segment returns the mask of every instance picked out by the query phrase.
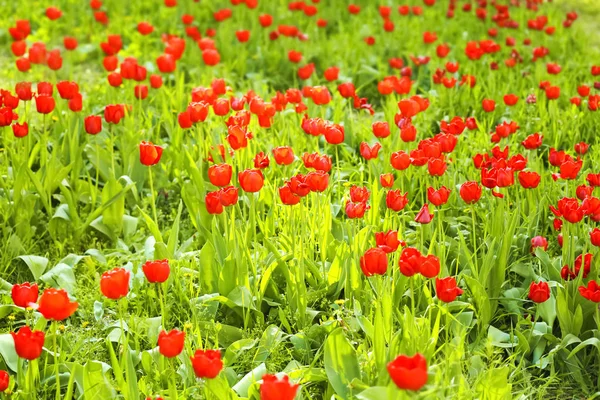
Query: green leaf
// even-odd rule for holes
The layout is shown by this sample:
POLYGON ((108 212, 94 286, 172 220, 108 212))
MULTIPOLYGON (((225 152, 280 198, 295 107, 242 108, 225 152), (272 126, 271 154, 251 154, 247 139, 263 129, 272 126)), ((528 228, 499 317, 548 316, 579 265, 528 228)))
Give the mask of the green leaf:
POLYGON ((342 328, 337 328, 330 334, 325 343, 324 358, 324 366, 331 385, 337 394, 343 398, 350 398, 352 394, 350 386, 350 382, 355 379, 360 379, 360 368, 355 350, 348 341, 343 332, 342 328))
POLYGON ((34 278, 34 280, 38 280, 42 275, 46 269, 49 262, 47 258, 39 256, 31 255, 23 255, 23 256, 16 257, 20 259, 26 263, 30 270, 34 278))
POLYGON ((600 339, 596 338, 597 337, 592 337, 582 342, 573 349, 569 354, 567 358, 568 359, 569 359, 576 354, 585 347, 590 346, 595 346, 598 351, 600 352, 600 339))
POLYGON ((15 351, 14 341, 11 334, 0 334, 0 354, 6 364, 11 370, 16 372, 18 367, 18 356, 15 351))
POLYGON ((375 386, 367 389, 355 396, 359 400, 375 400, 390 399, 394 398, 392 391, 395 390, 392 386, 388 387, 375 386))
POLYGON ((262 363, 257 367, 255 368, 247 374, 238 382, 233 386, 233 390, 243 397, 248 397, 248 391, 251 385, 261 379, 267 372, 266 364, 262 363))
POLYGON ((84 365, 83 378, 83 385, 84 387, 83 400, 103 400, 116 398, 116 392, 106 377, 102 364, 96 361, 89 361, 84 365))
POLYGON ((280 328, 275 325, 270 325, 264 332, 262 336, 260 341, 259 346, 254 357, 254 362, 265 362, 273 350, 276 349, 277 345, 284 339, 285 335, 280 328))
POLYGON ((125 200, 123 196, 119 196, 119 193, 123 190, 123 186, 115 179, 111 178, 105 185, 102 191, 102 203, 105 204, 109 202, 114 196, 118 198, 105 208, 102 214, 104 224, 110 227, 117 234, 121 232, 123 224, 123 220, 125 204, 125 200))
POLYGON ((242 339, 235 342, 228 346, 223 359, 223 363, 226 365, 231 365, 235 362, 242 351, 246 351, 252 349, 256 343, 256 339, 242 339))
POLYGON ((72 268, 68 264, 59 263, 49 271, 39 278, 44 282, 49 285, 56 288, 61 288, 65 290, 71 294, 74 290, 76 285, 76 281, 74 273, 72 268))

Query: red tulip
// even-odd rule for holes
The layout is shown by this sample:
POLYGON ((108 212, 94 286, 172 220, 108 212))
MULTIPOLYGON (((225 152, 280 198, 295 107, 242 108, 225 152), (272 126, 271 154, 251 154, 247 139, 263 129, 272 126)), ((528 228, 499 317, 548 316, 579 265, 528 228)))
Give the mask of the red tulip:
POLYGON ((39 358, 42 352, 45 339, 45 333, 41 331, 32 331, 28 326, 24 326, 17 332, 11 332, 14 341, 15 351, 19 357, 29 360, 33 360, 39 358))
POLYGON ((254 167, 258 169, 263 169, 268 167, 270 163, 270 161, 268 157, 265 153, 261 151, 261 152, 257 153, 253 161, 254 163, 254 167))
POLYGON ((310 173, 306 175, 306 183, 311 191, 316 192, 322 192, 326 190, 328 186, 329 182, 329 176, 326 172, 317 170, 310 173))
POLYGON ((398 232, 390 230, 386 232, 375 232, 375 240, 378 248, 382 249, 384 252, 388 253, 395 252, 400 245, 404 245, 406 244, 398 239, 398 232))
POLYGON ((280 379, 274 375, 266 374, 261 377, 263 382, 260 387, 260 400, 293 400, 295 397, 299 387, 299 385, 290 383, 287 375, 280 379))
POLYGON ((446 163, 442 157, 438 158, 430 158, 428 161, 428 172, 430 176, 443 176, 447 168, 447 164, 446 163))
POLYGON ((558 201, 558 211, 551 205, 551 210, 558 216, 562 216, 566 220, 571 223, 576 223, 580 222, 583 218, 584 214, 584 210, 583 206, 579 204, 578 200, 574 198, 563 198, 558 201))
POLYGON ((115 268, 111 270, 104 272, 101 277, 100 284, 100 288, 103 295, 110 299, 117 300, 127 295, 129 291, 130 272, 122 268, 115 268))
POLYGON ((104 117, 106 122, 109 123, 118 124, 125 115, 125 106, 122 104, 117 104, 113 105, 107 105, 104 110, 104 117))
POLYGON ((11 294, 13 302, 16 306, 23 307, 30 307, 30 304, 35 304, 37 301, 39 293, 38 285, 35 283, 31 284, 28 282, 21 284, 16 284, 12 286, 11 294))
POLYGON ((205 196, 205 203, 206 209, 209 214, 221 214, 223 211, 223 205, 221 199, 221 195, 220 191, 216 191, 212 192, 208 192, 205 196))
POLYGON ((153 89, 157 89, 161 87, 163 83, 162 76, 154 74, 153 73, 150 77, 150 82, 151 86, 153 89))
POLYGON ((10 382, 10 378, 9 373, 3 370, 0 370, 0 392, 3 392, 7 390, 9 386, 10 382))
POLYGON ((51 20, 55 20, 59 19, 62 15, 62 11, 59 9, 55 7, 48 7, 46 10, 46 16, 51 20))
POLYGON ((453 277, 447 277, 442 279, 436 278, 436 294, 439 300, 444 302, 449 303, 455 300, 459 296, 463 293, 463 290, 457 286, 456 279, 453 277))
POLYGON ((259 17, 259 22, 261 26, 265 28, 271 26, 273 19, 273 18, 271 15, 267 14, 261 14, 259 17))
POLYGON ((419 268, 420 273, 427 278, 431 278, 435 277, 439 274, 440 270, 440 263, 437 257, 432 255, 422 257, 422 262, 419 268))
POLYGON ((529 299, 537 303, 542 303, 546 301, 550 298, 550 289, 547 283, 540 281, 539 283, 531 282, 528 295, 529 299))
POLYGON ((539 185, 541 178, 541 176, 537 173, 536 172, 532 172, 520 171, 518 175, 518 178, 519 182, 523 188, 530 189, 535 188, 539 185))
POLYGON ((78 44, 77 39, 73 37, 67 36, 63 38, 63 43, 66 50, 74 50, 77 48, 78 44))
POLYGON ((398 106, 403 117, 410 118, 414 116, 420 112, 421 110, 420 104, 416 101, 412 99, 402 99, 398 104, 398 106))
POLYGON ((403 170, 407 169, 410 165, 411 164, 410 155, 403 151, 399 151, 392 153, 390 158, 390 162, 393 168, 399 170, 403 170))
POLYGON ((444 186, 443 185, 440 189, 436 190, 431 187, 428 188, 427 194, 429 202, 438 207, 447 203, 451 191, 444 186))
POLYGON ((567 160, 560 165, 560 175, 561 179, 570 179, 568 180, 576 179, 578 174, 581 169, 583 164, 583 160, 575 160, 569 159, 571 160, 567 160))
MULTIPOLYGON (((20 138, 27 136, 29 132, 28 126, 27 122, 23 122, 23 124, 15 123, 12 126, 13 133, 15 137, 20 138)), ((1 123, 0 126, 2 125, 1 123)))
POLYGON ((251 193, 258 192, 263 187, 264 181, 264 176, 260 170, 253 169, 248 169, 239 173, 238 176, 239 183, 243 190, 251 193))
POLYGON ((283 204, 288 205, 294 205, 298 204, 301 200, 301 197, 295 194, 290 187, 289 183, 284 186, 279 188, 278 190, 280 198, 283 204))
POLYGON ((148 166, 156 165, 160 160, 162 155, 163 149, 162 147, 153 144, 149 142, 142 141, 139 146, 140 154, 140 161, 143 165, 148 166))
POLYGON ((86 133, 94 135, 99 133, 102 129, 102 120, 100 116, 90 115, 84 119, 84 125, 86 133))
POLYGON ((369 199, 370 195, 370 193, 366 187, 351 186, 350 191, 350 198, 352 202, 365 202, 369 199))
POLYGON ((530 251, 533 252, 535 251, 535 248, 540 247, 545 251, 546 251, 548 246, 548 242, 547 239, 541 236, 536 236, 531 239, 531 247, 530 251))
POLYGON ((218 192, 220 201, 223 206, 228 206, 235 205, 238 201, 238 188, 232 186, 228 186, 223 188, 218 192))
POLYGON ((508 94, 503 97, 503 98, 505 105, 509 106, 513 106, 518 102, 519 98, 519 97, 513 94, 508 94))
POLYGON ((213 66, 218 64, 220 60, 220 55, 217 50, 211 49, 207 49, 202 51, 202 57, 205 64, 209 66, 213 66))
POLYGON ((421 354, 417 353, 413 357, 409 357, 402 355, 399 356, 387 365, 388 372, 391 378, 397 386, 401 389, 417 391, 423 387, 427 382, 427 362, 421 354))
POLYGON ((147 279, 151 283, 161 283, 165 282, 168 278, 170 274, 170 267, 167 259, 162 260, 152 261, 148 261, 141 267, 147 279))
POLYGON ((554 100, 559 98, 560 96, 560 88, 557 86, 550 86, 545 89, 545 92, 548 100, 554 100))
POLYGON ((338 86, 338 91, 342 97, 347 98, 352 98, 356 97, 356 90, 354 84, 350 82, 346 82, 339 85, 338 86))
POLYGON ((163 330, 159 333, 158 340, 158 346, 160 354, 168 358, 172 358, 178 356, 183 350, 185 339, 185 332, 180 331, 176 329, 174 329, 167 333, 167 332, 163 330))
POLYGON ((534 134, 529 135, 521 144, 527 149, 531 150, 539 148, 542 144, 543 136, 538 133, 534 133, 534 134))
POLYGON ((423 224, 428 224, 433 220, 434 214, 431 214, 429 210, 428 205, 426 202, 422 207, 420 211, 418 213, 415 218, 415 222, 417 222, 423 224))
POLYGON ((373 133, 376 137, 381 138, 385 138, 389 136, 390 136, 391 132, 390 131, 389 125, 387 122, 377 121, 373 123, 372 127, 373 133))
POLYGON ((350 4, 348 7, 348 11, 352 14, 358 14, 360 11, 361 10, 360 6, 354 4, 350 4))
POLYGON ((410 277, 420 272, 420 269, 424 258, 420 252, 415 248, 411 247, 407 247, 402 250, 401 255, 399 261, 399 265, 400 271, 404 276, 410 277))
POLYGON ((407 193, 401 194, 401 190, 389 190, 386 196, 386 204, 387 208, 391 209, 397 212, 401 211, 406 206, 408 202, 407 193))
POLYGON ((338 79, 339 69, 338 67, 328 67, 324 72, 324 76, 327 81, 334 81, 338 79))
POLYGON ((461 185, 459 193, 461 197, 467 204, 471 204, 475 203, 480 200, 482 190, 478 183, 471 181, 467 181, 461 185))
POLYGON ((216 186, 223 187, 229 185, 232 175, 232 169, 231 165, 227 164, 216 164, 218 165, 213 165, 208 168, 208 176, 211 183, 216 186))
POLYGON ((293 151, 291 147, 285 146, 280 146, 282 147, 277 147, 272 150, 272 154, 273 154, 275 161, 278 165, 290 165, 295 159, 293 151))
POLYGON ((394 182, 394 175, 390 173, 380 174, 380 183, 382 187, 389 188, 393 186, 394 182))
POLYGON ((54 110, 55 106, 55 102, 54 98, 50 95, 43 94, 35 97, 36 107, 37 112, 43 114, 49 114, 54 110))
POLYGON ((369 207, 367 206, 366 202, 354 202, 348 201, 346 204, 345 210, 346 214, 350 219, 361 218, 365 215, 364 214, 369 207))
POLYGON ((382 275, 386 273, 388 265, 388 261, 387 256, 385 251, 378 247, 372 248, 366 251, 360 260, 360 265, 361 269, 366 276, 371 276, 375 274, 382 275))
POLYGON ((60 321, 70 317, 75 312, 78 307, 78 302, 71 302, 67 293, 67 292, 62 289, 57 289, 49 288, 44 291, 39 299, 39 305, 38 310, 46 319, 60 321))
POLYGON ((495 101, 490 99, 484 99, 482 102, 482 106, 485 112, 491 112, 495 110, 495 101))
POLYGON ((56 84, 57 89, 61 98, 69 100, 73 98, 75 95, 79 93, 79 88, 77 84, 78 83, 67 81, 61 81, 56 84))
POLYGON ((576 153, 582 155, 586 154, 589 148, 589 146, 587 143, 583 142, 579 142, 574 145, 574 149, 576 153))
POLYGON ((204 378, 213 379, 218 376, 219 373, 223 367, 223 363, 221 359, 221 355, 219 350, 212 350, 196 350, 194 356, 190 357, 195 374, 199 378, 204 378))
POLYGON ((239 30, 235 32, 236 37, 239 42, 243 43, 248 41, 250 37, 250 31, 246 30, 239 30))
POLYGON ((83 99, 81 94, 80 93, 76 93, 73 97, 73 98, 69 100, 68 105, 69 109, 73 112, 78 112, 82 110, 83 104, 83 99))
POLYGON ((598 228, 594 228, 590 233, 590 238, 591 244, 595 246, 600 247, 600 229, 598 228))
POLYGON ((592 280, 592 281, 588 282, 587 288, 586 286, 580 286, 578 289, 581 295, 585 298, 591 301, 598 303, 600 302, 600 287, 597 282, 592 280))
POLYGON ((148 95, 148 86, 146 85, 136 85, 134 88, 134 95, 137 99, 142 100, 146 99, 148 95))

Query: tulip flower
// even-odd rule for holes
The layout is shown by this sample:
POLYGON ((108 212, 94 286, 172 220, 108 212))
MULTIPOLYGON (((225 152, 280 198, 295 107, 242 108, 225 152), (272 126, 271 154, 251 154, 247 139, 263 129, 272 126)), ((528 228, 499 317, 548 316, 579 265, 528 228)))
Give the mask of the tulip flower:
POLYGON ((195 375, 199 378, 205 378, 212 379, 216 378, 223 367, 223 363, 221 359, 221 355, 219 350, 196 350, 195 354, 189 359, 191 360, 195 375))
POLYGON ((39 299, 38 311, 47 319, 56 321, 60 321, 70 317, 78 308, 78 302, 71 302, 67 293, 67 292, 62 289, 57 289, 49 288, 43 292, 39 299))
POLYGON ((129 291, 129 286, 130 272, 122 268, 115 268, 102 274, 100 282, 100 288, 103 295, 110 299, 117 300, 127 295, 129 291))
POLYGON ((388 372, 392 380, 398 388, 408 390, 416 391, 422 388, 427 382, 428 377, 427 372, 427 362, 421 354, 417 353, 412 357, 401 355, 397 357, 387 365, 388 372))
POLYGON ((178 356, 183 350, 185 338, 185 332, 180 331, 176 329, 174 329, 167 333, 167 332, 163 330, 159 333, 158 340, 158 346, 160 354, 168 358, 172 358, 178 356))
POLYGON ((31 306, 29 305, 37 303, 39 291, 37 283, 30 284, 29 282, 26 282, 22 284, 16 284, 12 286, 11 294, 13 302, 17 306, 26 308, 31 306))

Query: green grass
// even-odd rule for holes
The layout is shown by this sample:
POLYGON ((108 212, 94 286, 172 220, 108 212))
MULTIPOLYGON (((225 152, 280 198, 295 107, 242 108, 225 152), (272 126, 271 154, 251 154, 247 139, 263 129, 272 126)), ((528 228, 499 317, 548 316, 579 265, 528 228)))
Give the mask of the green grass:
POLYGON ((577 288, 598 277, 598 249, 590 243, 589 232, 598 225, 587 216, 578 224, 563 223, 564 246, 559 246, 550 208, 563 197, 574 197, 589 173, 600 173, 599 114, 569 102, 583 83, 598 95, 589 67, 600 64, 600 35, 594 30, 600 11, 598 2, 565 0, 541 5, 538 13, 511 6, 510 13, 520 29, 498 29, 499 52, 474 61, 465 56, 466 41, 487 39, 491 21, 483 22, 457 8, 454 20, 446 18, 447 1, 439 1, 420 17, 399 15, 395 3, 392 10, 395 32, 384 33, 376 4, 363 0, 361 14, 349 16, 345 2, 321 0, 315 17, 287 10, 287 2, 263 0, 255 10, 221 1, 179 1, 178 7, 166 9, 161 2, 103 2, 111 22, 106 28, 94 21, 88 2, 56 0, 65 15, 52 23, 43 14, 48 2, 0 2, 7 15, 0 19, 0 87, 14 92, 16 82, 76 80, 84 100, 82 112, 72 113, 54 88, 56 109, 45 118, 35 110, 35 102, 18 105, 19 122, 29 122, 29 136, 17 139, 9 126, 0 130, 0 365, 12 378, 5 399, 155 399, 258 399, 263 374, 285 373, 300 386, 296 399, 595 399, 600 392, 600 336, 597 304, 581 297, 577 288), (208 214, 204 195, 218 189, 209 182, 207 157, 212 145, 227 144, 227 117, 214 115, 188 129, 181 129, 176 116, 187 109, 193 88, 210 86, 214 78, 223 78, 231 89, 224 97, 241 97, 251 90, 267 102, 285 89, 324 85, 332 92, 332 103, 319 107, 305 97, 306 115, 344 125, 345 140, 337 146, 302 131, 302 118, 291 105, 274 115, 271 128, 263 128, 252 115, 248 147, 226 157, 234 172, 231 184, 239 188, 237 173, 254 167, 253 158, 261 150, 270 157, 263 187, 256 195, 239 190, 239 202, 219 215, 208 214), (119 89, 108 86, 100 44, 110 34, 120 34, 124 44, 118 58, 133 57, 152 74, 159 73, 154 60, 165 50, 160 33, 186 35, 180 17, 189 12, 204 37, 207 28, 217 28, 214 39, 222 60, 214 67, 205 66, 198 45, 190 38, 173 74, 162 74, 165 84, 142 101, 133 97, 135 82, 127 79, 119 89), (498 190, 505 198, 496 198, 485 187, 480 201, 468 206, 458 194, 462 183, 482 180, 471 157, 492 151, 491 134, 500 123, 514 121, 521 127, 498 144, 527 159, 527 169, 543 176, 539 188, 528 190, 516 183, 498 190), (464 293, 450 304, 437 298, 434 279, 403 276, 398 267, 401 249, 386 256, 390 264, 385 275, 364 276, 359 265, 362 254, 375 245, 374 233, 395 229, 407 245, 440 259, 440 278, 453 276, 464 293), (389 163, 391 152, 416 150, 419 141, 433 137, 454 117, 475 117, 479 127, 457 136, 457 146, 446 158, 448 169, 440 178, 428 175, 426 166, 397 171, 389 163), (11 285, 27 281, 67 290, 80 305, 74 315, 59 323, 58 332, 39 312, 12 306, 11 285), (57 72, 36 64, 27 74, 16 71, 8 28, 23 17, 31 20, 32 32, 26 43, 43 42, 62 51, 63 67, 57 72), (327 190, 310 193, 295 206, 282 205, 278 190, 293 176, 310 172, 300 159, 305 152, 327 154, 333 159, 327 190), (428 383, 416 392, 396 388, 385 366, 398 356, 418 353, 428 360, 428 383), (46 332, 45 350, 37 362, 18 361, 10 334, 26 324, 46 332), (575 158, 574 144, 583 141, 591 145, 576 180, 551 179, 560 170, 547 161, 550 148, 565 150, 575 158), (429 100, 429 108, 412 118, 418 141, 403 143, 394 122, 400 100, 417 94, 429 100), (381 96, 376 83, 399 72, 388 67, 390 57, 400 57, 413 71, 410 94, 381 96), (198 349, 220 349, 225 367, 216 379, 196 379, 189 357, 198 349), (132 274, 128 296, 115 302, 104 297, 98 286, 103 272, 122 266, 132 274), (106 104, 133 105, 119 125, 104 124, 101 134, 88 136, 83 128, 86 115, 103 115, 106 104), (184 352, 169 361, 158 353, 157 338, 161 329, 186 331, 184 352), (431 78, 448 61, 459 61, 458 82, 465 73, 476 77, 477 85, 446 88, 431 78), (430 208, 435 217, 429 225, 418 224, 414 218, 427 200, 427 187, 451 189, 447 204, 430 208), (408 194, 409 204, 399 213, 386 208, 386 190, 378 181, 381 173, 394 173, 394 188, 408 194), (354 185, 368 187, 370 208, 361 219, 349 219, 344 210, 354 185), (147 260, 169 259, 172 276, 162 285, 149 284, 140 268, 147 260), (582 253, 593 253, 590 276, 564 282, 559 271, 582 253), (357 109, 337 92, 338 83, 353 82, 360 97, 366 97, 376 113, 357 109), (139 162, 139 142, 148 140, 165 148, 160 163, 148 168, 139 162), (528 299, 529 284, 546 280, 553 291, 549 301, 537 305, 528 299), (296 25, 310 40, 284 37, 269 41, 269 34, 279 24, 296 25), (527 20, 543 13, 557 30, 553 35, 527 29, 527 20), (271 149, 291 145, 297 159, 289 166, 276 165, 271 149), (513 36, 523 61, 510 70, 503 63, 512 54, 504 39, 513 36), (360 142, 383 144, 377 158, 367 161, 359 153, 360 142), (561 88, 561 98, 551 102, 538 86, 544 79, 561 88), (388 121, 392 134, 385 139, 374 138, 371 126, 374 121, 388 121), (520 143, 533 132, 544 134, 542 147, 526 151, 520 143), (297 69, 312 61, 317 71, 306 82, 298 78, 297 69), (530 252, 531 238, 540 235, 548 238, 548 249, 530 252), (65 53, 61 41, 66 34, 79 39, 78 50, 65 53), (227 6, 233 9, 232 19, 215 23, 212 13, 227 6), (142 37, 135 29, 140 20, 154 24, 154 34, 142 37), (272 13, 275 25, 264 30, 257 21, 259 13, 272 13), (327 83, 322 72, 333 65, 340 68, 339 80, 327 83), (570 29, 562 27, 565 13, 575 9, 580 16, 570 29), (435 56, 438 43, 449 43, 451 51, 445 60, 435 56), (533 47, 549 48, 548 57, 532 62, 533 47), (237 43, 236 30, 251 29, 250 42, 237 43), (506 107, 501 99, 510 92, 520 97, 516 106, 506 107), (480 102, 486 98, 496 100, 496 111, 485 113, 480 102), (409 56, 430 55, 429 64, 416 67, 409 56), (437 44, 424 45, 424 31, 437 32, 437 44), (546 62, 558 63, 563 69, 557 76, 546 72, 546 62), (304 53, 298 65, 287 60, 291 49, 304 53), (316 27, 317 17, 330 21, 326 29, 316 27), (368 35, 377 38, 374 47, 363 42, 368 35), (538 97, 535 104, 525 102, 531 93, 538 97), (490 70, 491 61, 499 62, 499 70, 490 70), (57 395, 56 366, 60 375, 57 395), (55 339, 60 349, 55 359, 55 339))

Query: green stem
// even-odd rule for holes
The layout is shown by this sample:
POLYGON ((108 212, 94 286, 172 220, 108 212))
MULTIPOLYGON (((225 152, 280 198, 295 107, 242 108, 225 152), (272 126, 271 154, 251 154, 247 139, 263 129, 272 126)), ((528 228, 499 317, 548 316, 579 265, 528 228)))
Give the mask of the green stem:
POLYGON ((158 221, 156 207, 156 200, 153 182, 153 177, 152 170, 153 169, 149 168, 149 182, 152 199, 151 208, 152 206, 153 217, 154 221, 158 227, 158 221))
POLYGON ((476 276, 478 276, 479 269, 478 268, 478 252, 476 240, 476 221, 475 208, 473 204, 471 208, 472 214, 472 231, 473 251, 474 263, 476 271, 476 276))
POLYGON ((166 310, 163 291, 161 289, 161 284, 157 282, 157 287, 156 285, 161 311, 161 321, 162 326, 166 331, 165 319, 166 321, 166 310))
POLYGON ((55 320, 52 324, 53 334, 53 339, 54 361, 54 366, 56 383, 56 399, 59 400, 61 399, 60 376, 59 369, 59 345, 57 342, 57 338, 58 324, 55 320))

